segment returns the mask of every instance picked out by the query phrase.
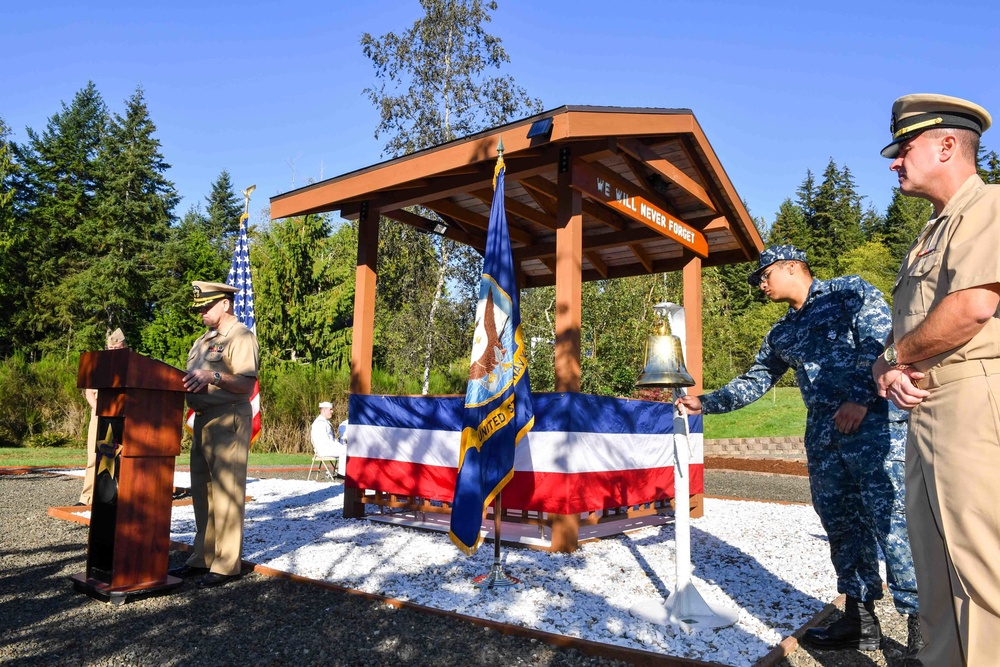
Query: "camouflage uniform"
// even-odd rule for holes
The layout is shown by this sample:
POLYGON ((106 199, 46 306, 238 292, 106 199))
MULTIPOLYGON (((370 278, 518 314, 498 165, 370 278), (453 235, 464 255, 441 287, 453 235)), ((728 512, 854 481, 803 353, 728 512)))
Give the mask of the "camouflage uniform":
POLYGON ((888 585, 899 613, 917 614, 916 582, 905 521, 904 468, 907 414, 877 395, 870 370, 891 328, 890 312, 880 292, 857 275, 812 282, 807 300, 799 310, 789 309, 766 336, 751 368, 720 389, 701 397, 704 414, 721 413, 742 408, 764 395, 789 368, 793 368, 808 412, 805 441, 813 504, 828 535, 839 592, 866 601, 882 598, 882 582, 879 574, 878 545, 886 557, 888 585), (842 403, 850 401, 869 408, 859 430, 849 436, 838 432, 832 418, 842 403))

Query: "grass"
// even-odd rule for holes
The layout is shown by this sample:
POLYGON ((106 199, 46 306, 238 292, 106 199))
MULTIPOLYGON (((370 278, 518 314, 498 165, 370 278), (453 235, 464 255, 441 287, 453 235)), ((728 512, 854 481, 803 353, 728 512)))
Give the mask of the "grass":
MULTIPOLYGON (((67 466, 82 467, 86 465, 86 454, 83 449, 65 448, 0 448, 0 466, 27 466, 50 467, 67 466)), ((252 452, 249 457, 249 467, 264 466, 308 466, 312 458, 310 454, 262 453, 252 452)), ((176 465, 181 466, 189 465, 190 460, 188 452, 183 452, 176 458, 176 465)))
POLYGON ((806 410, 798 388, 794 387, 780 387, 771 391, 754 403, 742 409, 730 413, 707 415, 704 420, 704 437, 710 439, 793 436, 801 436, 805 434, 806 410))
MULTIPOLYGON (((789 436, 802 436, 805 430, 806 410, 798 389, 794 387, 781 387, 768 393, 758 401, 740 410, 731 413, 705 416, 705 437, 710 439, 789 436)), ((86 463, 85 450, 78 448, 0 448, 0 466, 31 466, 46 467, 69 466, 83 467, 86 463)), ((309 466, 311 459, 311 454, 273 453, 250 452, 249 466, 309 466)), ((176 465, 185 466, 189 464, 189 452, 183 452, 177 458, 176 465)))

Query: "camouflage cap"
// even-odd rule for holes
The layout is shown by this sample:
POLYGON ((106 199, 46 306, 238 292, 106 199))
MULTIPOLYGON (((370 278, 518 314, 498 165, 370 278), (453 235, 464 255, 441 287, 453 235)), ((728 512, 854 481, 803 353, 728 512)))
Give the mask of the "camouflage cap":
POLYGON ((200 281, 192 281, 193 297, 191 308, 196 310, 212 303, 220 299, 237 293, 240 289, 223 283, 219 283, 200 281))
POLYGON ((927 130, 939 128, 960 128, 970 130, 981 136, 993 123, 990 114, 978 104, 959 98, 937 94, 910 94, 899 98, 893 103, 890 127, 893 141, 881 150, 881 156, 894 159, 898 156, 900 144, 927 130))
POLYGON ((758 267, 749 275, 748 280, 749 284, 753 286, 759 286, 761 275, 766 268, 777 261, 788 260, 793 260, 800 261, 808 265, 805 252, 790 244, 770 246, 761 252, 758 262, 758 267))

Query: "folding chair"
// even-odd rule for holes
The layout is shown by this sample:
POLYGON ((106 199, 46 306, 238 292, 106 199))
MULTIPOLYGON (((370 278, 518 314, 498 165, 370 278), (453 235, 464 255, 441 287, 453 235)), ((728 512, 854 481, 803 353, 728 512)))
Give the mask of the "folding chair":
POLYGON ((335 472, 330 468, 329 464, 336 466, 339 458, 335 453, 317 449, 314 445, 314 452, 307 481, 311 479, 315 467, 318 482, 319 477, 319 473, 321 469, 325 471, 327 479, 332 480, 335 478, 335 472))

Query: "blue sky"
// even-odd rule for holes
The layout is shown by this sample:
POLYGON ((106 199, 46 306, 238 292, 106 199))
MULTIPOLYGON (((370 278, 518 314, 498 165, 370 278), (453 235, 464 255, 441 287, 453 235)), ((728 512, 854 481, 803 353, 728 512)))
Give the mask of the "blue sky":
MULTIPOLYGON (((887 206, 895 180, 877 151, 888 142, 889 109, 896 96, 914 92, 937 92, 970 98, 1000 117, 1000 92, 996 72, 1000 57, 1000 3, 959 0, 951 3, 854 1, 831 3, 738 0, 599 2, 588 0, 501 0, 487 31, 501 38, 512 60, 507 72, 549 108, 570 104, 692 108, 736 188, 755 216, 771 221, 783 198, 793 196, 808 168, 820 175, 831 158, 853 170, 860 192, 880 212, 887 206)), ((373 69, 358 46, 361 33, 403 32, 422 12, 417 0, 381 0, 222 3, 216 1, 157 3, 45 0, 6 6, 0 28, 0 114, 22 142, 26 126, 37 130, 92 79, 112 110, 120 112, 137 85, 142 85, 173 180, 183 198, 176 214, 204 201, 213 180, 227 168, 237 190, 256 183, 251 219, 263 220, 268 196, 380 162, 383 142, 374 138, 378 115, 362 90, 373 82, 373 69)), ((1000 150, 1000 128, 984 136, 986 148, 1000 150)))

